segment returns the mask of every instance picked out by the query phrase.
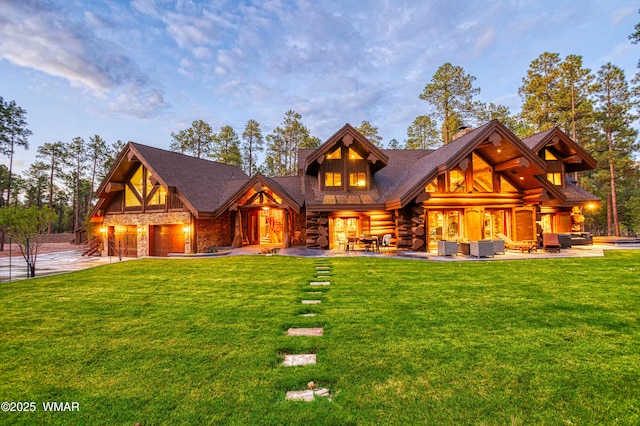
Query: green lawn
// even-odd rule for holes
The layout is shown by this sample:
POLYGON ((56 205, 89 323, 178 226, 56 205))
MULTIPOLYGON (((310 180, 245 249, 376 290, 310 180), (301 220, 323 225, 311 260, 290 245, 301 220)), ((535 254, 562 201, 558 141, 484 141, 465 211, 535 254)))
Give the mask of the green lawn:
POLYGON ((324 259, 250 256, 198 259, 147 259, 111 264, 71 274, 0 284, 0 401, 36 402, 36 412, 0 412, 0 424, 45 424, 129 425, 188 424, 390 424, 579 425, 640 424, 640 250, 608 252, 604 258, 474 262, 435 262, 377 257, 328 258, 324 259), (311 380, 331 390, 332 398, 309 403, 284 401, 286 390, 304 389, 311 380), (285 353, 317 353, 318 365, 291 368, 279 366, 285 353), (309 287, 319 261, 332 266, 331 287, 309 287), (324 327, 323 337, 289 337, 284 334, 289 327, 324 327), (79 412, 44 412, 42 402, 78 402, 79 412), (322 305, 301 305, 304 298, 321 298, 322 305), (302 312, 318 312, 316 318, 299 317, 302 312), (306 295, 305 291, 323 291, 322 295, 306 295))

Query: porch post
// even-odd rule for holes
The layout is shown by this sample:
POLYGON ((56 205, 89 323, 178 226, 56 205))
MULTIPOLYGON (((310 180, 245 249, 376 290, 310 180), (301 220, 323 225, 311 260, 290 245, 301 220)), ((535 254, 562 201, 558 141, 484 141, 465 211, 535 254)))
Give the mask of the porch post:
POLYGON ((283 233, 284 231, 283 240, 283 248, 287 248, 291 247, 291 235, 289 225, 289 209, 284 209, 283 212, 283 233))
POLYGON ((231 247, 234 248, 241 248, 242 246, 242 229, 241 212, 240 210, 236 210, 235 222, 234 231, 234 236, 233 241, 231 247))

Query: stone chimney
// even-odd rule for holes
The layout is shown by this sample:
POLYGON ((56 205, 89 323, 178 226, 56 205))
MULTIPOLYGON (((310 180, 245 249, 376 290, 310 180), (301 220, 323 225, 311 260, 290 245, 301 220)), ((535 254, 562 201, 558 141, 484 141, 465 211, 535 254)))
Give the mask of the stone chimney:
POLYGON ((469 126, 463 125, 461 125, 458 129, 458 131, 452 136, 451 141, 453 141, 465 135, 473 130, 473 128, 469 126))

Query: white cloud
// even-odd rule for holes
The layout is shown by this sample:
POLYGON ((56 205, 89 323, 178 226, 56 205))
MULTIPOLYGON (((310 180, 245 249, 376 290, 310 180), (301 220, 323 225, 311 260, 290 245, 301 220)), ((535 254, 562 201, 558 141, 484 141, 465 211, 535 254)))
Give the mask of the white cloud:
POLYGON ((137 105, 135 116, 151 114, 158 109, 157 102, 162 101, 162 97, 153 96, 158 90, 152 88, 148 77, 142 73, 138 65, 122 52, 122 48, 116 44, 97 36, 94 29, 96 23, 108 24, 92 12, 86 12, 77 14, 75 10, 65 10, 63 6, 52 6, 39 0, 10 0, 0 3, 0 57, 18 66, 34 69, 48 75, 65 79, 74 88, 89 92, 94 96, 102 99, 116 96, 114 103, 122 96, 116 94, 125 87, 129 93, 129 101, 137 105), (142 99, 131 101, 132 94, 142 95, 142 99), (150 109, 145 113, 140 111, 145 105, 150 109))

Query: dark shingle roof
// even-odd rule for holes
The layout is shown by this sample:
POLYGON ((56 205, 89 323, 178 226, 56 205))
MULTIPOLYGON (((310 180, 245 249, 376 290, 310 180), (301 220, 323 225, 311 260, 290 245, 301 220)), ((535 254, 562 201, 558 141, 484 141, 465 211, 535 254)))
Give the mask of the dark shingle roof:
POLYGON ((140 159, 149 167, 159 180, 168 187, 175 187, 177 191, 196 212, 214 212, 225 200, 225 188, 245 180, 249 177, 238 167, 198 158, 136 143, 130 143, 132 148, 140 154, 140 159))

